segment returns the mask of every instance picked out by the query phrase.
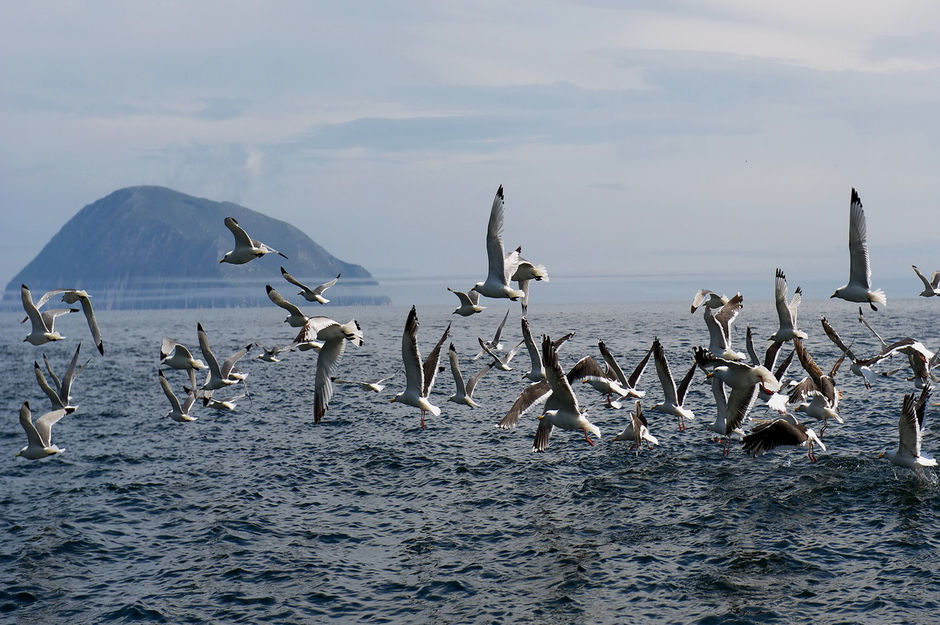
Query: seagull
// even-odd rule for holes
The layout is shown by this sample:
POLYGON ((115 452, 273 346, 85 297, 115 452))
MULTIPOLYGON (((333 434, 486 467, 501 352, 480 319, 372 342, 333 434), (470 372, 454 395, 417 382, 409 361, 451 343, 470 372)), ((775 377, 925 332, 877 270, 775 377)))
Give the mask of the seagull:
POLYGON ((700 289, 694 294, 691 306, 691 313, 695 312, 697 308, 704 304, 709 308, 714 309, 720 308, 728 302, 728 297, 717 294, 707 289, 700 289))
POLYGON ((607 406, 618 409, 622 407, 619 399, 623 399, 629 395, 629 391, 621 386, 615 374, 609 365, 607 365, 606 371, 601 369, 598 363, 592 359, 593 363, 593 369, 589 371, 587 376, 583 378, 582 382, 590 385, 597 391, 606 396, 607 406), (618 400, 611 401, 611 395, 617 395, 618 400))
POLYGON ((915 388, 922 389, 930 386, 931 381, 940 383, 940 379, 930 370, 938 364, 939 353, 932 352, 922 343, 911 337, 906 337, 895 342, 884 348, 881 353, 871 361, 877 361, 883 358, 889 357, 895 353, 901 353, 907 356, 913 373, 912 379, 915 383, 915 388))
POLYGON ((849 237, 850 272, 848 283, 835 291, 829 298, 840 298, 848 301, 868 303, 873 310, 877 310, 875 304, 886 305, 886 298, 883 289, 871 291, 871 272, 867 242, 867 231, 866 220, 861 201, 855 189, 852 187, 850 206, 849 237))
POLYGON ((767 340, 784 342, 796 337, 806 339, 808 335, 804 332, 796 329, 797 315, 797 310, 801 302, 801 287, 797 287, 792 298, 788 304, 786 300, 787 292, 786 278, 782 270, 778 268, 776 272, 775 283, 775 304, 779 321, 779 329, 767 340))
POLYGON ((251 239, 244 229, 241 228, 236 220, 232 217, 225 217, 224 222, 225 226, 233 233, 235 242, 234 249, 226 253, 219 263, 243 264, 269 253, 276 253, 286 259, 287 256, 259 241, 251 239))
POLYGON ((58 409, 44 414, 33 423, 28 401, 22 405, 19 415, 19 421, 27 435, 28 445, 22 448, 15 457, 21 456, 33 460, 62 452, 66 450, 51 444, 51 427, 64 416, 73 412, 73 408, 58 409))
POLYGON ((825 333, 830 339, 843 353, 850 361, 850 369, 852 373, 861 377, 864 385, 867 389, 871 389, 871 385, 878 377, 869 365, 881 359, 870 360, 864 360, 857 357, 851 349, 850 346, 846 346, 834 328, 830 325, 825 316, 821 316, 820 320, 825 333))
POLYGON ((281 353, 295 350, 294 344, 279 346, 274 346, 270 348, 266 348, 262 344, 255 342, 254 344, 262 350, 262 353, 258 354, 256 358, 264 361, 273 363, 280 362, 280 360, 277 356, 281 353))
POLYGON ((220 366, 210 347, 207 335, 200 323, 197 323, 197 333, 200 347, 209 369, 209 374, 207 379, 200 390, 205 391, 214 391, 237 383, 241 378, 231 375, 235 363, 249 351, 253 344, 250 344, 238 351, 230 357, 220 366))
POLYGON ((879 454, 879 458, 887 457, 893 464, 916 470, 916 467, 930 467, 937 466, 937 459, 925 457, 921 455, 922 434, 926 403, 930 394, 930 390, 925 387, 916 401, 913 394, 904 395, 901 414, 898 424, 898 433, 899 439, 898 448, 896 452, 886 450, 879 454))
MULTIPOLYGON (((501 333, 507 320, 510 311, 507 309, 503 319, 496 330, 496 331, 492 340, 487 342, 480 339, 482 343, 486 345, 492 352, 498 352, 503 350, 503 346, 500 342, 501 333)), ((473 359, 475 360, 482 356, 485 352, 485 348, 476 354, 473 359)))
POLYGON ((62 294, 62 302, 69 304, 81 303, 80 304, 94 342, 100 354, 104 355, 104 349, 99 327, 96 320, 91 302, 90 297, 86 291, 77 289, 55 289, 45 293, 36 303, 36 308, 39 309, 52 297, 58 294, 62 294))
POLYGON ((342 276, 340 272, 335 278, 319 285, 313 289, 310 288, 299 281, 290 274, 281 265, 280 269, 282 276, 290 283, 294 284, 302 289, 298 294, 303 296, 307 301, 325 304, 331 301, 323 297, 323 292, 336 284, 337 280, 342 276))
MULTIPOLYGON (((421 412, 421 427, 425 430, 424 412, 430 412, 435 416, 439 416, 441 412, 440 408, 431 404, 424 392, 425 384, 425 371, 422 364, 417 343, 418 320, 415 306, 412 307, 407 317, 402 339, 402 356, 406 379, 406 388, 391 399, 392 403, 397 402, 419 408, 421 412)), ((434 363, 434 369, 436 374, 436 363, 434 363)))
POLYGON ((266 285, 266 291, 270 300, 278 306, 288 311, 291 314, 283 321, 293 327, 302 328, 310 317, 303 313, 299 307, 288 301, 275 289, 270 285, 266 285))
MULTIPOLYGON (((713 376, 721 379, 731 390, 727 399, 725 424, 726 426, 725 437, 742 424, 756 400, 760 389, 769 395, 779 390, 781 382, 763 365, 752 366, 742 362, 725 360, 715 357, 700 346, 694 350, 696 364, 706 370, 711 367, 713 376)), ((720 404, 719 393, 715 392, 716 401, 720 404)))
POLYGON ((549 281, 548 273, 544 265, 536 265, 521 257, 521 246, 519 246, 504 259, 510 275, 510 280, 516 281, 518 288, 524 293, 520 300, 523 315, 527 314, 527 309, 529 286, 530 280, 543 281, 549 281))
POLYGON ((363 381, 349 380, 337 378, 331 378, 332 382, 339 384, 359 386, 362 390, 378 393, 384 390, 386 382, 396 375, 392 374, 374 381, 363 381))
POLYGON ((512 369, 508 364, 515 356, 523 345, 524 344, 524 340, 520 342, 502 357, 495 353, 487 343, 483 339, 478 337, 478 341, 483 353, 491 357, 493 366, 494 366, 503 371, 511 371, 512 369))
POLYGON ((476 283, 471 289, 486 297, 497 298, 508 298, 514 301, 526 295, 522 290, 514 289, 509 286, 510 278, 515 269, 506 265, 501 234, 503 225, 504 211, 504 197, 502 184, 500 185, 493 202, 489 219, 486 237, 486 245, 488 261, 488 273, 485 281, 476 283))
POLYGON ((542 452, 547 448, 550 436, 554 427, 570 430, 582 429, 586 441, 592 446, 596 443, 588 436, 592 434, 600 440, 601 436, 600 429, 589 421, 579 406, 578 401, 566 376, 559 364, 556 350, 549 336, 543 336, 542 351, 547 382, 552 391, 551 400, 552 406, 547 405, 540 418, 533 446, 533 451, 542 452))
POLYGON ((615 375, 621 387, 626 390, 629 397, 642 398, 645 396, 645 391, 640 391, 636 389, 639 379, 645 370, 653 351, 652 346, 646 353, 632 373, 629 378, 626 378, 621 368, 612 354, 603 341, 599 341, 598 347, 601 354, 610 369, 615 375))
MULTIPOLYGON (((545 379, 528 385, 516 399, 507 413, 495 427, 502 429, 511 429, 516 427, 520 418, 534 406, 543 402, 549 403, 552 393, 551 387, 545 379)), ((569 384, 573 384, 595 371, 597 367, 596 361, 590 356, 585 356, 573 366, 566 376, 569 384)), ((560 339, 553 342, 556 347, 560 344, 560 339)), ((551 408, 551 405, 546 405, 546 409, 551 408)))
POLYGON ((658 339, 654 339, 652 350, 654 361, 659 379, 663 389, 664 399, 662 403, 654 404, 651 409, 673 415, 677 417, 679 432, 686 429, 685 420, 694 420, 694 412, 683 407, 685 396, 694 374, 697 364, 694 362, 680 383, 677 389, 668 364, 662 345, 658 339))
POLYGON ((845 358, 844 352, 834 363, 828 374, 824 373, 803 345, 802 340, 797 337, 793 339, 794 350, 803 368, 808 375, 801 380, 790 392, 788 402, 796 404, 801 403, 806 399, 809 392, 818 390, 828 401, 832 410, 837 411, 841 392, 836 389, 833 379, 845 358))
POLYGON ((162 371, 158 369, 159 380, 165 394, 171 405, 171 410, 166 416, 178 422, 188 422, 197 420, 188 414, 195 401, 196 398, 194 389, 189 390, 186 400, 181 404, 179 400, 171 388, 162 371))
POLYGON ((454 310, 452 314, 457 314, 465 317, 480 312, 487 307, 479 306, 479 301, 480 293, 472 289, 467 293, 447 287, 447 290, 455 294, 460 302, 460 306, 454 310))
POLYGON ((242 392, 241 394, 225 399, 221 399, 213 397, 205 397, 203 403, 204 407, 217 410, 223 410, 232 411, 237 407, 236 401, 248 396, 247 392, 242 392))
POLYGON ((734 351, 731 346, 731 327, 743 306, 743 296, 739 292, 718 309, 718 313, 712 313, 712 307, 706 305, 704 313, 705 322, 710 336, 709 349, 716 356, 729 360, 745 360, 747 355, 734 351))
POLYGON ((37 361, 34 361, 34 372, 38 383, 51 402, 53 409, 77 408, 71 405, 70 389, 75 378, 87 365, 90 359, 80 369, 76 370, 81 344, 79 343, 67 369, 61 380, 53 372, 47 358, 43 355, 44 362, 47 370, 55 385, 55 390, 50 386, 42 372, 37 361))
POLYGON ((803 447, 808 450, 808 457, 811 462, 816 462, 817 458, 813 452, 813 447, 817 444, 822 451, 826 451, 826 447, 813 430, 800 423, 792 415, 788 414, 768 423, 759 424, 741 440, 746 453, 756 457, 779 446, 790 446, 803 447))
MULTIPOLYGON (((524 315, 521 319, 521 328, 523 337, 523 341, 530 357, 531 365, 529 371, 523 375, 523 378, 535 382, 539 382, 545 379, 541 353, 538 346, 533 339, 527 318, 524 315)), ((574 336, 574 333, 569 333, 552 342, 557 349, 565 342, 574 336)))
POLYGON ((303 329, 316 340, 322 342, 322 346, 318 351, 318 355, 315 382, 314 413, 314 423, 319 424, 326 412, 333 393, 331 378, 337 362, 344 351, 347 340, 358 347, 363 345, 364 341, 359 321, 353 319, 343 325, 325 316, 315 316, 309 318, 303 329))
POLYGON ((925 289, 918 295, 925 297, 940 296, 940 271, 934 271, 930 280, 928 281, 924 274, 914 265, 912 265, 913 270, 923 283, 925 289))
MULTIPOLYGON (((772 371, 774 377, 780 384, 780 390, 784 387, 784 378, 791 363, 795 353, 792 349, 779 365, 777 365, 777 357, 784 342, 778 341, 772 342, 767 348, 763 362, 758 359, 751 340, 750 328, 748 327, 747 343, 752 365, 763 365, 767 370, 772 371)), ((759 389, 759 397, 767 402, 768 407, 781 413, 785 413, 789 400, 788 395, 780 393, 779 390, 768 394, 761 385, 759 389)))
POLYGON ((820 438, 823 436, 829 419, 835 419, 839 424, 843 424, 844 420, 833 407, 827 397, 820 392, 814 390, 806 393, 806 398, 809 402, 803 402, 796 406, 794 410, 803 412, 812 417, 823 422, 822 428, 819 433, 820 438))
POLYGON ((65 338, 54 329, 54 321, 56 317, 79 310, 74 308, 54 309, 49 309, 40 313, 37 306, 33 304, 30 291, 26 285, 21 284, 21 298, 23 306, 31 323, 31 331, 23 341, 36 346, 52 341, 61 340, 65 338))
POLYGON ((474 375, 465 383, 460 371, 457 353, 454 344, 450 342, 449 349, 449 362, 451 371, 454 378, 456 389, 455 394, 450 396, 447 400, 455 403, 467 405, 471 407, 476 407, 479 405, 472 399, 472 395, 478 382, 494 365, 490 362, 474 375))
POLYGON ((630 415, 630 420, 625 428, 610 441, 631 440, 632 444, 630 450, 637 450, 637 454, 644 440, 651 450, 654 445, 658 445, 658 440, 650 434, 647 421, 642 412, 641 402, 638 399, 635 404, 635 409, 630 415))
POLYGON ((729 413, 725 385, 720 376, 712 375, 712 391, 716 402, 717 412, 716 418, 708 428, 717 434, 717 439, 723 443, 722 452, 724 456, 728 456, 730 452, 730 442, 732 438, 739 440, 743 439, 744 433, 740 426, 743 422, 747 411, 737 410, 733 413, 729 413))
POLYGON ((161 344, 160 355, 160 364, 168 366, 174 369, 185 370, 199 370, 204 369, 208 366, 201 360, 195 359, 187 347, 168 338, 164 338, 161 344))

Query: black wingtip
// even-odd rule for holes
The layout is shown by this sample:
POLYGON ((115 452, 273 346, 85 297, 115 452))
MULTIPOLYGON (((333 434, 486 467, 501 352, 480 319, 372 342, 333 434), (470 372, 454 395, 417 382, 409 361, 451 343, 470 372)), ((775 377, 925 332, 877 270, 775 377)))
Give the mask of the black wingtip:
POLYGON ((283 266, 280 266, 280 270, 282 274, 284 274, 288 273, 283 266))
POLYGON ((103 343, 100 343, 96 345, 99 352, 103 357, 104 354, 104 350, 103 343))
POLYGON ((202 324, 201 326, 201 322, 197 322, 197 331, 199 332, 203 332, 204 330, 202 324))
POLYGON ((502 199, 504 198, 504 194, 503 187, 504 186, 500 185, 497 191, 497 196, 502 199))
POLYGON ((265 285, 266 291, 269 295, 271 291, 274 290, 272 286, 270 285, 265 285))
POLYGON ((858 194, 855 188, 853 187, 851 191, 851 203, 853 204, 858 203, 861 207, 861 202, 858 194))

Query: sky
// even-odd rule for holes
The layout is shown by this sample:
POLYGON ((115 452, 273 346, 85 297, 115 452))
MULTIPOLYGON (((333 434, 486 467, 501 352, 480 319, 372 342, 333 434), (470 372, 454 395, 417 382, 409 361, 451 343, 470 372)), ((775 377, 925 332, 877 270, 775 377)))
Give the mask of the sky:
POLYGON ((774 270, 780 266, 808 298, 824 298, 848 279, 847 227, 850 189, 857 188, 865 206, 874 285, 894 297, 914 297, 921 288, 909 265, 939 270, 936 185, 940 147, 940 5, 933 2, 702 1, 462 2, 104 2, 0 3, 0 229, 0 284, 6 284, 79 209, 121 187, 144 184, 161 185, 208 199, 233 201, 294 224, 337 257, 363 265, 382 281, 447 278, 455 288, 468 288, 486 272, 484 235, 494 192, 502 183, 506 199, 504 240, 563 284, 589 276, 633 276, 648 283, 703 287, 729 292, 757 283, 771 298, 774 270))

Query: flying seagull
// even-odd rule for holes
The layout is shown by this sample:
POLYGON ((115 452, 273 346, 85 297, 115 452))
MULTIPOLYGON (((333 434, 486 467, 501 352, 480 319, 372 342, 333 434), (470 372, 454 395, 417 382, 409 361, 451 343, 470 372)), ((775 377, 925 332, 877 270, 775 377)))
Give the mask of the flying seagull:
POLYGON ((337 280, 341 277, 341 272, 334 278, 311 289, 289 274, 282 265, 280 268, 282 275, 288 282, 297 286, 302 289, 298 294, 303 296, 307 301, 325 304, 331 301, 323 297, 323 292, 336 284, 337 280))
POLYGON ((28 401, 22 405, 19 415, 19 421, 27 436, 28 444, 15 455, 20 456, 33 460, 63 452, 65 448, 60 448, 51 443, 51 427, 64 416, 73 412, 73 408, 58 409, 44 414, 33 422, 28 401))
POLYGON ((259 241, 252 239, 233 217, 227 217, 223 220, 225 225, 232 233, 235 241, 234 248, 223 256, 219 263, 243 264, 269 253, 276 253, 286 259, 286 255, 274 249, 259 241))
POLYGON ((486 246, 488 262, 488 271, 485 281, 476 283, 471 289, 486 297, 497 298, 508 298, 514 301, 526 295, 522 290, 512 288, 508 285, 515 268, 511 266, 507 267, 502 238, 502 233, 504 213, 504 197, 502 184, 500 185, 493 202, 489 219, 486 236, 486 246))
POLYGON ((848 301, 868 303, 873 310, 877 310, 875 304, 886 305, 886 298, 883 289, 871 291, 871 271, 867 241, 867 230, 865 214, 859 197, 856 190, 852 187, 850 206, 849 235, 849 249, 850 263, 849 280, 847 284, 837 289, 829 298, 840 298, 848 301))

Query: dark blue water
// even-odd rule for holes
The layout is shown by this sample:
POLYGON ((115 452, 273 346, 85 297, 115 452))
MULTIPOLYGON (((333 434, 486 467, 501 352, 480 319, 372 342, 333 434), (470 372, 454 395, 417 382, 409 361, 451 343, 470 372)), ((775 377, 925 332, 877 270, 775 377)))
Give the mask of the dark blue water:
MULTIPOLYGON (((846 424, 829 426, 819 463, 811 465, 802 451, 777 451, 755 460, 736 449, 724 458, 703 427, 714 416, 710 390, 699 376, 686 404, 700 417, 682 434, 672 418, 647 413, 660 447, 635 455, 621 443, 586 444, 580 433, 556 431, 547 454, 530 452, 537 409, 510 432, 493 428, 522 388, 523 355, 515 372, 490 372, 477 389, 478 410, 445 402, 454 387, 448 370, 441 374, 432 399, 445 410, 421 432, 417 410, 387 401, 404 386, 399 348, 406 308, 321 308, 342 322, 356 316, 364 328, 366 345, 348 348, 337 373, 346 378, 369 378, 400 371, 381 396, 340 386, 322 425, 312 425, 314 353, 290 353, 279 363, 243 360, 253 401, 240 400, 234 413, 195 408, 196 422, 182 425, 163 417, 169 409, 155 376, 160 339, 169 335, 198 350, 194 326, 202 321, 218 354, 226 355, 250 340, 286 342, 293 334, 274 309, 99 313, 107 357, 93 353, 80 315, 59 320, 68 340, 39 348, 20 342, 26 331, 13 314, 0 317, 0 416, 0 621, 23 623, 299 623, 327 621, 377 623, 621 623, 625 622, 776 623, 935 623, 940 601, 935 571, 940 563, 940 493, 934 472, 921 479, 876 457, 882 449, 895 447, 902 395, 913 386, 899 376, 884 379, 870 392, 844 370, 836 379, 845 394, 841 408, 846 424), (53 427, 53 441, 67 451, 37 462, 12 457, 26 442, 16 416, 24 399, 42 412, 49 408, 33 377, 31 362, 44 351, 63 370, 78 339, 92 360, 72 390, 79 409, 53 427)), ((604 340, 626 368, 632 368, 658 334, 676 371, 690 363, 692 345, 708 342, 703 320, 680 303, 531 307, 529 319, 535 333, 579 332, 562 352, 568 366, 604 340)), ((837 355, 816 322, 821 311, 863 354, 876 349, 849 303, 803 303, 800 325, 811 334, 806 346, 826 370, 837 355)), ((867 315, 886 338, 913 335, 938 348, 937 301, 893 301, 888 310, 867 315)), ((488 311, 469 319, 454 318, 453 336, 466 376, 475 371, 476 336, 490 337, 506 306, 491 302, 488 311)), ((607 441, 623 427, 627 413, 606 408, 584 384, 576 390, 607 441)), ((739 349, 748 323, 764 338, 773 331, 771 302, 748 303, 736 325, 739 349)), ((450 318, 452 306, 419 308, 421 349, 427 353, 450 318)), ((930 405, 923 452, 940 455, 934 424, 939 409, 930 405)), ((641 380, 648 406, 662 397, 652 365, 641 380)), ((520 339, 515 305, 503 338, 520 339)), ((167 373, 176 388, 183 383, 182 373, 167 373)))

